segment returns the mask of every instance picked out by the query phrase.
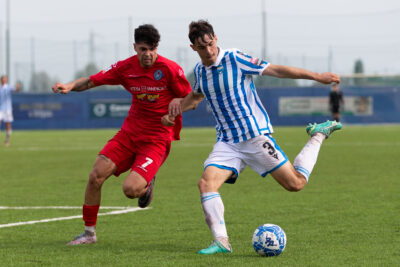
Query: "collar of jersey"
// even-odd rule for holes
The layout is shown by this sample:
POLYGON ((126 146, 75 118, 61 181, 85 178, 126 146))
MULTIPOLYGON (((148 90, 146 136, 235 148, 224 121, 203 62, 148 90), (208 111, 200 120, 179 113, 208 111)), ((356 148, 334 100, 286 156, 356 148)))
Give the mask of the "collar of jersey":
POLYGON ((206 69, 211 69, 209 68, 215 67, 219 65, 225 53, 225 50, 221 49, 223 48, 218 47, 219 51, 217 58, 214 64, 213 64, 209 66, 205 66, 206 69))

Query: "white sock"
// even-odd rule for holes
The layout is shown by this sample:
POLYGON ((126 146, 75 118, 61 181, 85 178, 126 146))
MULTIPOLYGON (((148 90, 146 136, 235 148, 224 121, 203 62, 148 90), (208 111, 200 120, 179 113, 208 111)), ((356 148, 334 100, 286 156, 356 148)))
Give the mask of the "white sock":
POLYGON ((219 192, 208 192, 201 194, 201 200, 206 222, 211 230, 215 240, 228 240, 228 236, 224 219, 224 206, 221 198, 219 192))
POLYGON ((317 160, 318 154, 322 143, 326 136, 320 133, 316 133, 318 134, 313 135, 297 156, 294 161, 294 168, 305 177, 308 182, 308 180, 310 175, 317 160))
POLYGON ((96 226, 85 226, 85 231, 95 232, 96 228, 96 226))

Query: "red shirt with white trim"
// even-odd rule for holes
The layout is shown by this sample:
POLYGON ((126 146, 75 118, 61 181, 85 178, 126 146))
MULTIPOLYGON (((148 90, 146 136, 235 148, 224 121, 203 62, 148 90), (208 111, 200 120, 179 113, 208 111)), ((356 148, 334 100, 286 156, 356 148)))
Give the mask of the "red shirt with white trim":
POLYGON ((180 139, 179 135, 182 127, 182 119, 181 115, 177 116, 173 127, 168 127, 161 124, 161 117, 168 113, 168 105, 173 98, 182 98, 191 92, 191 88, 190 84, 187 80, 181 67, 176 63, 159 55, 154 64, 149 68, 142 68, 136 55, 113 64, 110 68, 89 77, 96 86, 103 85, 121 85, 132 94, 132 103, 127 117, 126 117, 121 129, 129 133, 133 139, 147 139, 169 140, 171 141, 180 139))

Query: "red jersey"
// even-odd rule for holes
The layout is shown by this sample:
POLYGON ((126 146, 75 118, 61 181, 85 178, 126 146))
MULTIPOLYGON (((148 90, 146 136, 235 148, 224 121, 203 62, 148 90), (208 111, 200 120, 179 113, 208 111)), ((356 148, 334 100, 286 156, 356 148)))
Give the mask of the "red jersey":
POLYGON ((140 64, 136 55, 116 63, 107 69, 89 77, 96 86, 103 85, 115 85, 119 84, 132 94, 132 103, 128 114, 121 128, 126 131, 135 139, 180 140, 179 134, 182 127, 182 119, 181 115, 177 116, 173 127, 168 127, 161 124, 161 117, 168 113, 168 105, 173 98, 182 98, 191 92, 191 87, 185 76, 183 71, 179 65, 172 61, 159 55, 154 64, 149 68, 143 68, 140 64))

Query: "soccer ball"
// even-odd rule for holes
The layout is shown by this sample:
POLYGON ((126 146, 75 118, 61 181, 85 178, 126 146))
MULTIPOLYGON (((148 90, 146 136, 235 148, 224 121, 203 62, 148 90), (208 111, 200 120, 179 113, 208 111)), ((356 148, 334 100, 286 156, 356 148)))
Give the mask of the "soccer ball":
POLYGON ((280 255, 285 248, 286 244, 286 235, 282 228, 277 225, 273 224, 263 224, 256 229, 253 235, 252 239, 252 243, 254 248, 256 252, 262 256, 275 256, 280 255))

